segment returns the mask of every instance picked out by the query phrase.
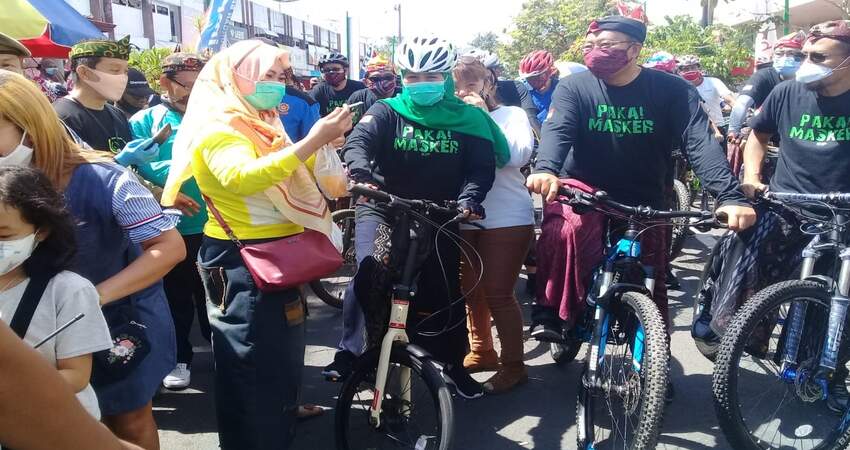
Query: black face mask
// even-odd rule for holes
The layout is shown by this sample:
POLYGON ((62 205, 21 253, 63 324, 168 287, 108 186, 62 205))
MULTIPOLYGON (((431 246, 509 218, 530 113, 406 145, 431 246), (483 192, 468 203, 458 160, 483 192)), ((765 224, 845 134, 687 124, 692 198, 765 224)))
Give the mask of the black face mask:
POLYGON ((143 109, 129 104, 127 103, 122 99, 117 101, 116 104, 121 110, 132 115, 142 110, 143 109))

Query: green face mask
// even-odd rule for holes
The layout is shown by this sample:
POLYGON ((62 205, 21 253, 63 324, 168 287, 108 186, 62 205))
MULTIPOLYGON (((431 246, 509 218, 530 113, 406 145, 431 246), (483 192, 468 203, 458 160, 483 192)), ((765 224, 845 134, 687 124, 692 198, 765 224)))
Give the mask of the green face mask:
POLYGON ((258 110, 269 110, 277 108, 284 96, 286 91, 286 86, 282 83, 271 81, 258 81, 255 85, 255 92, 245 96, 246 101, 258 110))
POLYGON ((418 105, 427 106, 433 105, 440 101, 444 96, 445 92, 445 81, 437 81, 435 82, 419 82, 408 84, 404 84, 404 88, 408 90, 411 100, 418 105))

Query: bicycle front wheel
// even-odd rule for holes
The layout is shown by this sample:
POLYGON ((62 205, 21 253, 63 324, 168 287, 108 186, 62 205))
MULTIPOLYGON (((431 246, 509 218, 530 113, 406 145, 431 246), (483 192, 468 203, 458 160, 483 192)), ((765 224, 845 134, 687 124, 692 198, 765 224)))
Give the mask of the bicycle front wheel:
POLYGON ((834 413, 827 408, 822 385, 815 380, 827 327, 831 296, 822 283, 795 280, 775 284, 759 292, 747 301, 728 326, 722 340, 715 364, 712 387, 715 407, 721 428, 733 448, 750 450, 773 449, 813 449, 818 450, 845 449, 850 441, 850 422, 845 414, 834 413), (782 369, 789 332, 794 321, 801 327, 796 363, 790 365, 794 371, 794 377, 782 369))
POLYGON ((614 305, 608 316, 607 336, 594 337, 599 348, 597 363, 597 381, 587 379, 587 372, 582 377, 583 385, 579 392, 577 407, 578 435, 578 448, 582 450, 622 449, 637 450, 655 449, 663 416, 665 394, 668 372, 668 348, 665 327, 658 309, 648 296, 635 292, 627 292, 622 295, 620 304, 614 305))
POLYGON ((438 369, 429 360, 417 356, 420 352, 411 352, 407 345, 395 344, 392 350, 385 392, 381 393, 383 400, 380 416, 380 425, 376 428, 370 421, 370 407, 377 394, 374 386, 380 349, 370 350, 358 359, 353 372, 343 385, 338 398, 335 417, 336 449, 341 450, 369 450, 392 449, 429 450, 447 450, 451 448, 454 422, 451 395, 438 369))

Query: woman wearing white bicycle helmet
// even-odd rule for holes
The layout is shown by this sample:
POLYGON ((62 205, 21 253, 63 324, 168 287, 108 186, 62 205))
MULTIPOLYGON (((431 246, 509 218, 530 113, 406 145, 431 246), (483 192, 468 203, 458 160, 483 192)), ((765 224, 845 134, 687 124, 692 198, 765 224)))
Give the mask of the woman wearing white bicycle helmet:
MULTIPOLYGON (((436 201, 457 201, 461 210, 473 220, 484 217, 482 203, 494 180, 495 167, 502 167, 511 159, 505 136, 485 111, 465 103, 455 97, 451 71, 456 64, 457 53, 453 45, 437 37, 415 37, 405 41, 398 47, 395 64, 402 71, 403 91, 394 98, 380 100, 364 116, 347 139, 344 152, 352 178, 357 182, 370 184, 399 197, 436 201)), ((460 249, 446 233, 438 231, 437 238, 423 239, 431 251, 423 252, 416 299, 413 303, 408 328, 412 340, 445 364, 445 376, 463 398, 475 398, 484 394, 481 385, 471 378, 462 365, 467 346, 465 301, 460 293, 459 279, 460 249)), ((355 247, 360 266, 351 289, 356 299, 370 320, 381 317, 381 308, 387 308, 388 292, 374 283, 375 273, 384 270, 392 224, 385 208, 365 201, 357 206, 355 247)), ((369 341, 373 346, 382 336, 370 332, 369 341)), ((453 217, 432 217, 436 222, 445 223, 453 217)), ((450 225, 442 230, 458 233, 458 227, 450 225)), ((436 228, 423 232, 435 234, 436 228)), ((385 322, 376 324, 383 330, 385 322)))

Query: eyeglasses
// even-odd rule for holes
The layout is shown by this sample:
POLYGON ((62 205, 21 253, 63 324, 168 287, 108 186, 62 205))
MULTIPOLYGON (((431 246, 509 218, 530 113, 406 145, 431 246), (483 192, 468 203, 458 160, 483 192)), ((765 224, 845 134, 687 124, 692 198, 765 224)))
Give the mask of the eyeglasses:
POLYGON ((584 43, 581 48, 582 52, 587 53, 591 51, 595 48, 599 48, 603 50, 608 50, 612 48, 617 45, 626 43, 627 44, 632 44, 635 42, 626 40, 624 41, 607 41, 598 43, 588 42, 584 43))
POLYGON ((820 63, 825 62, 828 58, 829 60, 829 55, 823 53, 817 52, 810 52, 806 54, 803 55, 806 57, 811 61, 815 63, 820 63))
POLYGON ((341 68, 323 68, 322 67, 321 72, 325 74, 332 73, 343 73, 345 69, 341 68))
POLYGON ((188 90, 192 90, 194 83, 192 83, 186 84, 182 83, 175 78, 169 78, 172 82, 176 83, 179 86, 183 88, 188 90))
POLYGON ((397 78, 393 75, 386 75, 382 76, 374 76, 368 77, 368 80, 374 83, 385 81, 391 81, 396 79, 397 78))

